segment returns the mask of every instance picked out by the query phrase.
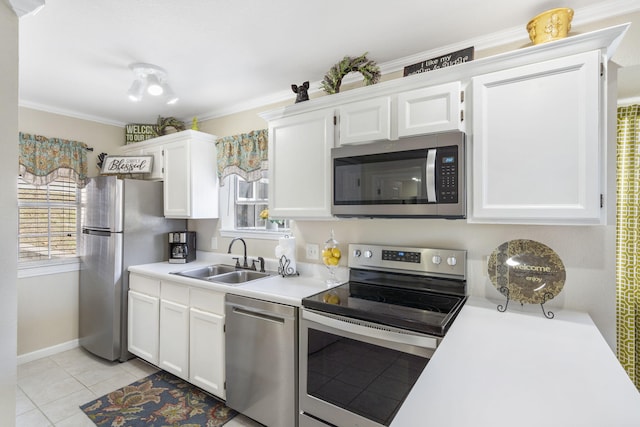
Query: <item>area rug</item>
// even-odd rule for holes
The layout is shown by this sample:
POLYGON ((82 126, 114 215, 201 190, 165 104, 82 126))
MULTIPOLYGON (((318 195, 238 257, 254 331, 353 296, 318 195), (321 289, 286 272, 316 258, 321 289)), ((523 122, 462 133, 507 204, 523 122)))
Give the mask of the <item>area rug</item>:
POLYGON ((202 426, 211 427, 223 426, 238 413, 220 401, 192 385, 166 372, 158 372, 79 407, 97 426, 120 427, 168 427, 183 426, 198 427, 202 426))

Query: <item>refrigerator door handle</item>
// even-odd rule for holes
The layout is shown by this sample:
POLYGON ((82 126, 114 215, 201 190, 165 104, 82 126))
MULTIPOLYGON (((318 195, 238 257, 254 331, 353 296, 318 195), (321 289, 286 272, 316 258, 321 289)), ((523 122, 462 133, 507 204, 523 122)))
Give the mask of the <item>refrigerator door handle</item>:
POLYGON ((91 229, 83 228, 82 231, 83 234, 91 235, 102 236, 108 237, 112 235, 112 232, 108 230, 103 230, 91 229))

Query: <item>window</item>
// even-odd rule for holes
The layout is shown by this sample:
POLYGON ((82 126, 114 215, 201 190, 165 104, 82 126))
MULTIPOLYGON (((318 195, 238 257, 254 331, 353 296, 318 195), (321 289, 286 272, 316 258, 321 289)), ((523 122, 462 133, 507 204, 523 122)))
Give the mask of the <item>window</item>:
POLYGON ((19 227, 18 244, 18 263, 41 263, 76 258, 77 250, 79 198, 77 186, 72 180, 61 178, 47 185, 41 186, 35 186, 26 182, 18 177, 18 223, 19 227))
POLYGON ((289 220, 273 220, 262 218, 260 214, 268 208, 268 179, 264 178, 254 182, 248 182, 236 175, 232 175, 225 178, 225 185, 221 187, 222 234, 235 237, 245 235, 256 238, 268 238, 279 237, 281 233, 289 231, 289 220))
POLYGON ((264 210, 268 208, 268 179, 263 179, 253 182, 248 182, 240 177, 235 177, 236 190, 235 205, 235 221, 236 229, 265 229, 266 220, 260 217, 260 213, 264 210))

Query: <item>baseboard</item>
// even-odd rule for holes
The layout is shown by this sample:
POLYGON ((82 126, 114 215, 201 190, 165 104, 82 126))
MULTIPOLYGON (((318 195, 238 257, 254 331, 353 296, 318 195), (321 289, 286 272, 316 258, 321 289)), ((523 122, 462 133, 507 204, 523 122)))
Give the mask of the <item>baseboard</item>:
POLYGON ((78 347, 79 347, 79 340, 75 339, 64 343, 53 346, 17 356, 17 365, 19 365, 36 360, 47 357, 65 351, 78 347))

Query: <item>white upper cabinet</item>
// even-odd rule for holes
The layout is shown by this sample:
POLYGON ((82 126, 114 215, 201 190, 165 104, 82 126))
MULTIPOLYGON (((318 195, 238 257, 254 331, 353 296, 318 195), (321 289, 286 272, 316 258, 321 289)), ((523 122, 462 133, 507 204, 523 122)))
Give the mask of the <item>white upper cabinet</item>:
POLYGON ((396 95, 379 97, 351 103, 339 106, 338 110, 339 122, 339 145, 350 145, 361 144, 384 140, 395 140, 399 138, 456 130, 464 131, 463 120, 463 100, 462 85, 460 81, 401 92, 396 95))
POLYGON ((461 82, 456 81, 450 83, 399 93, 397 97, 397 120, 398 134, 399 138, 410 136, 456 130, 464 131, 464 116, 463 105, 464 97, 461 82))
POLYGON ((325 219, 331 217, 331 175, 330 150, 334 145, 334 109, 324 109, 280 119, 269 122, 269 144, 268 148, 269 164, 269 215, 274 218, 303 219, 325 219))
POLYGON ((216 170, 217 161, 215 144, 216 136, 193 130, 186 130, 181 132, 166 135, 122 147, 118 150, 119 154, 128 155, 136 155, 145 154, 153 156, 153 168, 151 174, 145 174, 144 179, 164 180, 164 215, 168 218, 183 218, 187 219, 218 218, 218 180, 216 170))
POLYGON ((600 96, 605 78, 601 76, 600 51, 593 51, 477 76, 472 79, 473 101, 473 173, 471 222, 520 223, 561 223, 596 224, 601 222, 601 203, 602 187, 601 128, 602 118, 600 96))
POLYGON ((386 97, 376 98, 344 105, 339 108, 340 145, 356 144, 367 143, 380 140, 387 140, 391 139, 391 97, 386 97))
POLYGON ((401 141, 405 137, 453 131, 465 132, 467 144, 467 221, 480 223, 547 224, 606 224, 613 208, 607 200, 612 198, 615 161, 615 68, 609 62, 628 29, 629 23, 591 32, 573 35, 564 39, 522 48, 448 67, 417 74, 314 99, 260 114, 269 123, 270 213, 279 218, 320 219, 331 217, 332 173, 330 150, 334 145, 363 144, 383 140, 401 141), (339 125, 334 124, 335 112, 339 125))

